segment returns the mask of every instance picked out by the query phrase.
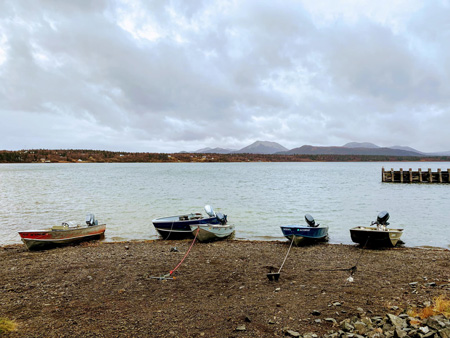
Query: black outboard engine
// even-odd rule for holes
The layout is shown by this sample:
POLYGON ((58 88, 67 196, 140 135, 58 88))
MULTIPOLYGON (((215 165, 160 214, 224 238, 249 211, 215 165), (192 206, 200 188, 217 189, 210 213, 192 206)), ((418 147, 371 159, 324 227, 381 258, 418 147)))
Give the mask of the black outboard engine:
POLYGON ((387 222, 390 216, 388 212, 386 211, 382 211, 378 214, 377 219, 377 224, 383 225, 386 226, 390 224, 387 222))
POLYGON ((216 218, 219 222, 221 225, 225 225, 227 222, 227 215, 225 215, 221 213, 216 213, 216 218))
POLYGON ((86 223, 89 227, 90 226, 98 225, 98 221, 94 219, 96 218, 95 217, 94 214, 87 214, 86 217, 86 223))
POLYGON ((308 226, 313 227, 318 227, 319 225, 320 224, 316 224, 314 219, 310 214, 306 214, 305 217, 306 223, 307 221, 308 226))

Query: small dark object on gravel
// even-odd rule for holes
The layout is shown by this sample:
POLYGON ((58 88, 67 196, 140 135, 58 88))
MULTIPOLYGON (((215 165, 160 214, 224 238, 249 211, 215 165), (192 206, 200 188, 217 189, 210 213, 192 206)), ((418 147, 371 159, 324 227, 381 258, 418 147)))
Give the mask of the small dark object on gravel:
POLYGON ((278 281, 280 276, 280 273, 276 272, 278 273, 267 273, 267 278, 268 276, 269 281, 278 281))

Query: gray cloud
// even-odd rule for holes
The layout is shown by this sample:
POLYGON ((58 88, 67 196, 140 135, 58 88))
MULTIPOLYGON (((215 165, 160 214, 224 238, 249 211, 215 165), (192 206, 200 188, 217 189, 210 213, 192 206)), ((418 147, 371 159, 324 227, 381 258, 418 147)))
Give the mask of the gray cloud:
POLYGON ((344 7, 332 14, 321 8, 311 9, 311 3, 290 1, 279 4, 269 1, 169 1, 83 1, 67 2, 43 0, 34 2, 0 1, 0 85, 1 149, 40 148, 91 148, 138 151, 167 151, 192 150, 206 146, 241 147, 257 139, 276 141, 290 148, 305 144, 338 145, 351 141, 368 141, 387 146, 395 144, 409 145, 425 151, 448 150, 445 126, 449 121, 449 101, 450 49, 447 43, 450 30, 447 20, 450 10, 446 3, 430 2, 414 8, 397 6, 392 12, 373 13, 360 4, 347 15, 344 7))

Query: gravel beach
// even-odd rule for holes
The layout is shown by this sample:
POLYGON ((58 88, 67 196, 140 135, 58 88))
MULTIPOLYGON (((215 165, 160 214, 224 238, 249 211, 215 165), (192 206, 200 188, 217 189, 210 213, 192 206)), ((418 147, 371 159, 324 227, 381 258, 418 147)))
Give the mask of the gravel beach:
POLYGON ((289 248, 289 242, 249 241, 232 240, 210 243, 195 243, 182 265, 173 274, 176 279, 162 280, 151 278, 167 274, 175 268, 191 245, 192 240, 172 241, 155 240, 151 241, 110 243, 98 241, 44 251, 30 252, 22 245, 0 246, 0 316, 17 322, 17 331, 2 334, 6 337, 283 337, 289 332, 325 334, 336 325, 331 319, 337 322, 362 313, 372 316, 400 313, 412 306, 419 306, 441 295, 450 297, 450 250, 435 248, 398 248, 381 250, 363 249, 357 246, 324 244, 302 247, 293 247, 282 270, 278 281, 268 281, 267 272, 278 270, 289 248), (354 265, 353 281, 348 281, 354 265))

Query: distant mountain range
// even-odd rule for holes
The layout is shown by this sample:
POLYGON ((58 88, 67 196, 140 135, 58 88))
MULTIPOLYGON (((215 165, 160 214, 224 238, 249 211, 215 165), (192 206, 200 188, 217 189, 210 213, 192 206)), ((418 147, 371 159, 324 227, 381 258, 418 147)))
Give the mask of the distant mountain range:
POLYGON ((257 141, 252 144, 239 150, 233 152, 236 153, 241 153, 262 154, 271 154, 288 151, 288 149, 281 145, 275 142, 263 141, 257 141))
POLYGON ((327 147, 306 145, 289 150, 278 143, 266 141, 257 141, 239 150, 220 148, 204 148, 193 152, 196 153, 206 153, 229 154, 237 153, 260 154, 284 154, 291 155, 295 154, 308 155, 361 155, 384 156, 413 156, 417 157, 430 156, 450 156, 450 151, 442 152, 425 153, 407 146, 401 146, 381 147, 372 143, 366 142, 351 142, 341 146, 331 146, 327 147))
POLYGON ((360 148, 355 147, 351 148, 345 147, 320 147, 305 145, 304 146, 287 151, 285 154, 294 155, 292 154, 319 155, 356 155, 389 156, 424 156, 423 154, 415 152, 397 149, 387 148, 377 147, 379 148, 360 148))
POLYGON ((234 149, 218 148, 212 148, 206 147, 208 148, 203 148, 193 152, 196 153, 211 153, 222 154, 226 154, 231 153, 235 151, 234 149))
POLYGON ((225 154, 238 153, 261 154, 272 154, 280 152, 288 151, 288 149, 279 144, 275 142, 263 141, 256 141, 250 145, 238 150, 233 149, 217 148, 205 148, 197 150, 193 153, 210 153, 225 154))

